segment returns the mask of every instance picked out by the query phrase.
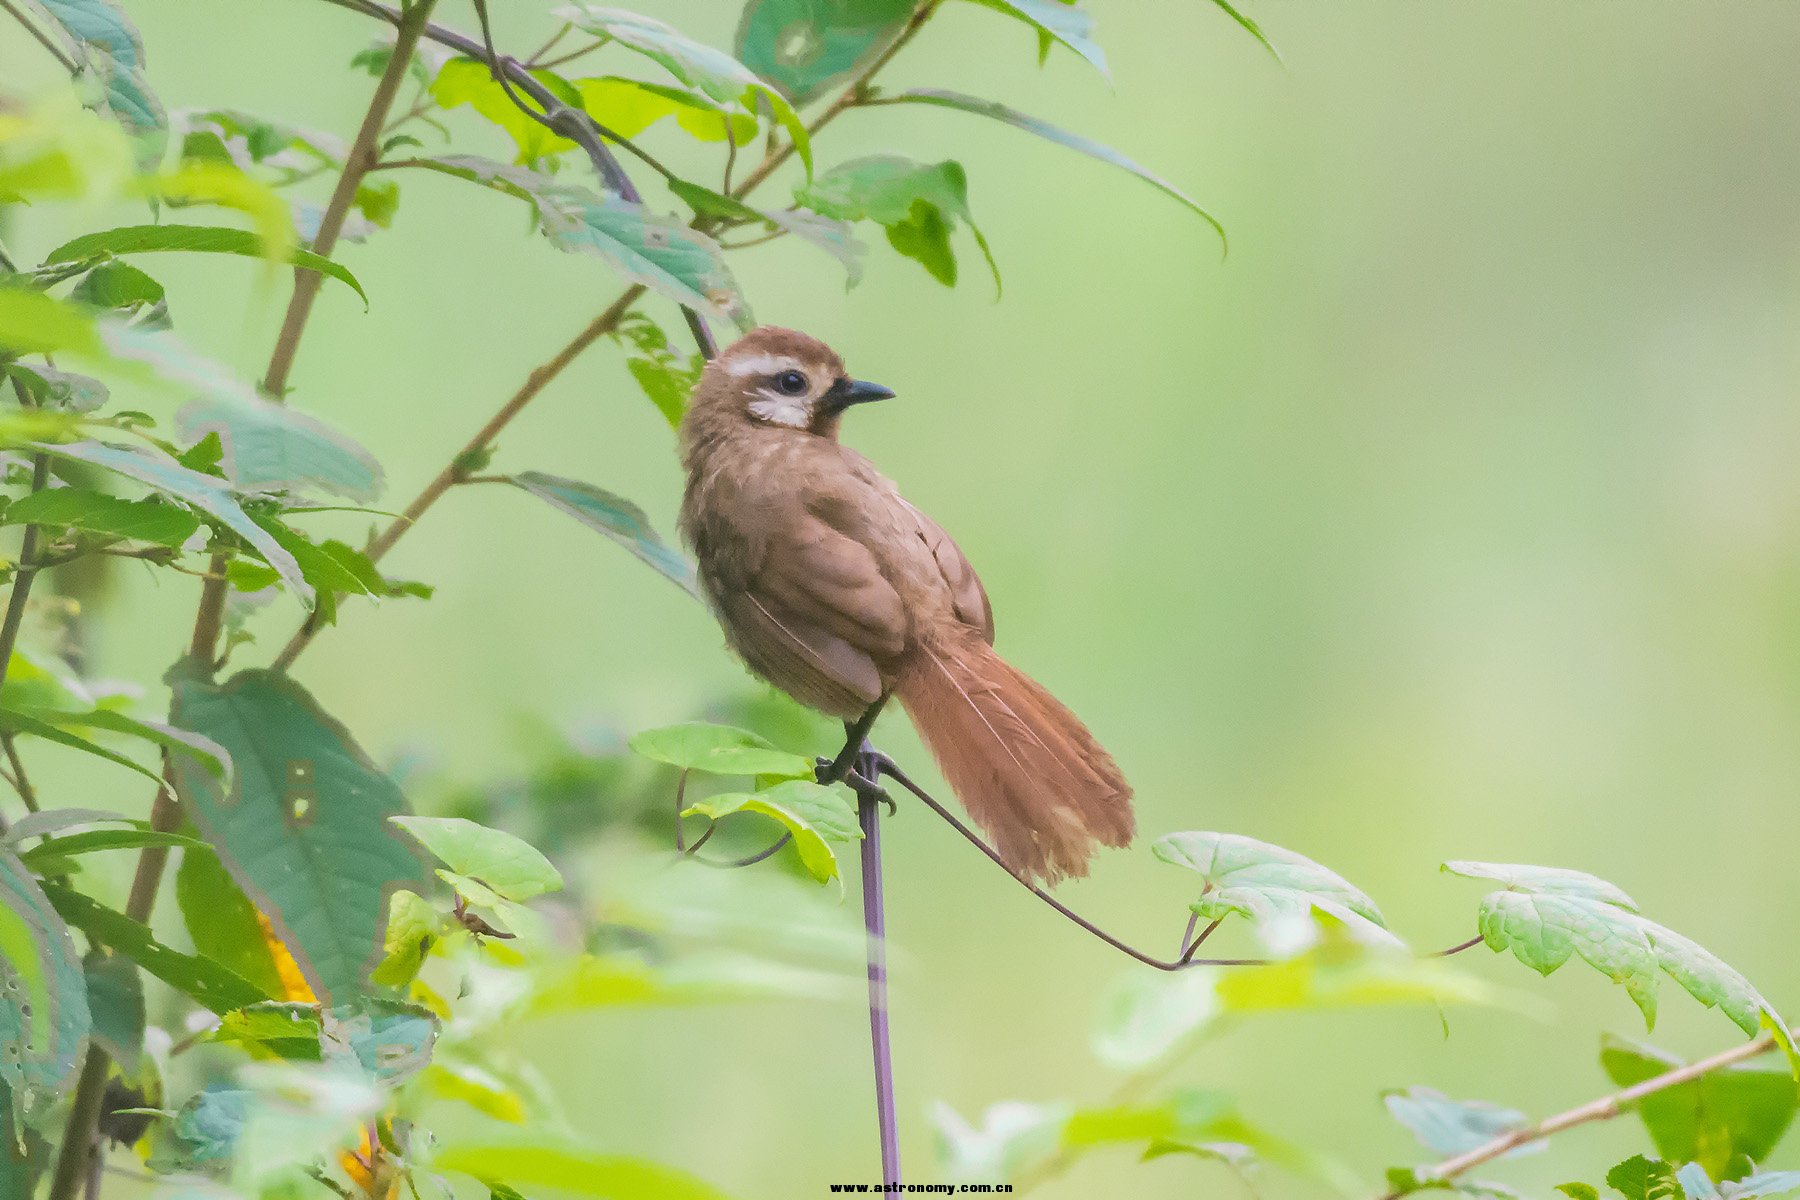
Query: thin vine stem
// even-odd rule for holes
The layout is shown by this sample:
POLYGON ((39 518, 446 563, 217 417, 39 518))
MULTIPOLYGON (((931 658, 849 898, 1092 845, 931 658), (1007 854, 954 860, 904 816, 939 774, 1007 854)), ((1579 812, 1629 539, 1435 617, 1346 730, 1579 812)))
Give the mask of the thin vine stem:
MULTIPOLYGON (((1746 1043, 1697 1062, 1669 1070, 1652 1078, 1494 1138, 1466 1152, 1417 1171, 1420 1182, 1448 1182, 1515 1149, 1544 1140, 1559 1133, 1586 1124, 1614 1119, 1626 1112, 1644 1098, 1693 1081, 1775 1049, 1777 1041, 1773 1033, 1766 1033, 1746 1043)), ((1380 1200, 1398 1200, 1403 1193, 1389 1190, 1380 1200)))
POLYGON ((59 46, 51 36, 42 30, 19 8, 10 0, 0 0, 0 8, 9 14, 61 65, 72 75, 79 75, 82 69, 81 65, 70 58, 63 47, 59 46))

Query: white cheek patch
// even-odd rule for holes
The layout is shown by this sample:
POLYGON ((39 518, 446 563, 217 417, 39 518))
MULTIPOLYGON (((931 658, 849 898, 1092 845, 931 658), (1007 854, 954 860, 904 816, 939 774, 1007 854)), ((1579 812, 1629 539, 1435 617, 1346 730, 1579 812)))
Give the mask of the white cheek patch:
POLYGON ((748 411, 760 420, 795 428, 808 428, 811 422, 811 402, 807 396, 786 396, 767 389, 759 389, 756 393, 757 398, 748 401, 748 411))
POLYGON ((725 372, 735 378, 765 375, 770 376, 789 370, 800 369, 801 364, 790 356, 777 354, 760 354, 729 361, 723 364, 725 372))

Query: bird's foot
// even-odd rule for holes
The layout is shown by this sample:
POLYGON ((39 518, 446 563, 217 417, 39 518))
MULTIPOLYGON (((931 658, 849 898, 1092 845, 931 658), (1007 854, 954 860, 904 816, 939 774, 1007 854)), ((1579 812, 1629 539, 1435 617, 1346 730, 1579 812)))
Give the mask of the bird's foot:
POLYGON ((820 757, 815 760, 815 777, 820 783, 843 782, 860 798, 870 798, 878 801, 886 806, 890 815, 897 814, 897 804, 879 783, 883 771, 893 766, 892 759, 873 747, 865 740, 850 764, 836 780, 832 779, 836 762, 830 758, 820 757))

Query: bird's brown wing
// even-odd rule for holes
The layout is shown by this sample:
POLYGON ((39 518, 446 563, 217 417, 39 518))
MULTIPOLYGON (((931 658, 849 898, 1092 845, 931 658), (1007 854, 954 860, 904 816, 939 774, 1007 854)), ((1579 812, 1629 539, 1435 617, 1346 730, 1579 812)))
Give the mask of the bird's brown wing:
POLYGON ((953 539, 929 517, 908 502, 907 506, 918 523, 920 536, 930 551, 950 590, 955 613, 962 622, 980 632, 987 643, 993 644, 995 632, 991 603, 977 574, 953 539))
POLYGON ((902 599, 882 574, 871 551, 809 511, 787 525, 766 545, 753 569, 738 587, 722 586, 718 599, 740 653, 755 670, 802 701, 840 715, 854 715, 888 690, 886 669, 904 652, 907 626, 902 599))

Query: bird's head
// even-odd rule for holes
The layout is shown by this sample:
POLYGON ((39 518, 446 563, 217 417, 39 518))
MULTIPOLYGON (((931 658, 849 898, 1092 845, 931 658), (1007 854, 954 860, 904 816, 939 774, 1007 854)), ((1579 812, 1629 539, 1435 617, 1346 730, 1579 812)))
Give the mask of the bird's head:
POLYGON ((890 397, 895 393, 882 386, 849 378, 838 355, 822 342, 801 332, 765 325, 744 336, 707 365, 693 398, 694 415, 747 421, 755 425, 803 431, 834 438, 842 412, 854 405, 890 397))

